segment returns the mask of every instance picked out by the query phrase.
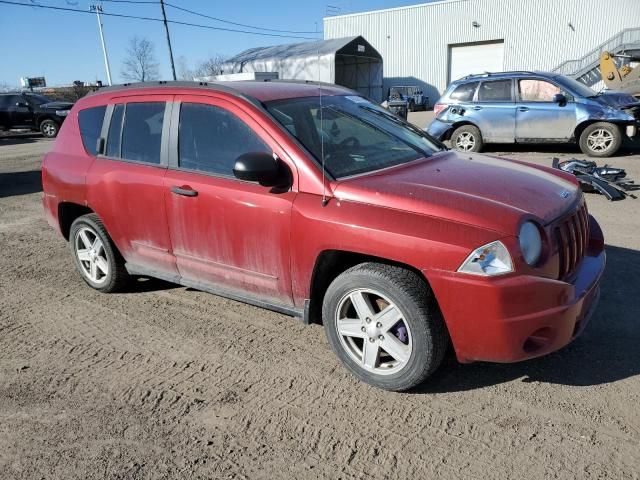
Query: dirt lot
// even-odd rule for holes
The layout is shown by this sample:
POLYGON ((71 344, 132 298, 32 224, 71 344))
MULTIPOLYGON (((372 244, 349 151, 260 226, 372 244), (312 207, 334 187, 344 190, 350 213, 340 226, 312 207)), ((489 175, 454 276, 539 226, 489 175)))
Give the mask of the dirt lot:
MULTIPOLYGON (((87 288, 74 270, 67 246, 46 224, 41 211, 39 173, 41 157, 52 143, 33 136, 0 139, 0 479, 293 478, 389 478, 483 478, 639 479, 640 467, 640 199, 610 203, 600 196, 588 195, 589 210, 602 222, 608 245, 608 262, 600 308, 582 337, 569 347, 546 358, 513 365, 480 364, 461 366, 451 359, 430 382, 415 392, 404 394, 382 392, 358 382, 346 373, 328 348, 321 326, 305 327, 292 318, 159 281, 141 281, 126 294, 102 295, 87 288)), ((640 156, 627 152, 611 161, 640 181, 640 156)), ((547 164, 555 154, 552 147, 538 153, 510 147, 508 155, 547 164)), ((562 157, 579 155, 575 149, 563 148, 562 157)))

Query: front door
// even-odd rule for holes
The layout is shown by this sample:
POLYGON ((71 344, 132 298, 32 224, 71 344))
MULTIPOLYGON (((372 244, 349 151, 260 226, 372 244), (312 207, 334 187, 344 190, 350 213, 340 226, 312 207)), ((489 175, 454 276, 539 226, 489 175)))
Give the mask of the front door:
POLYGON ((232 170, 237 157, 248 152, 269 152, 284 158, 284 153, 271 137, 240 107, 226 100, 202 96, 176 96, 172 125, 172 138, 178 138, 170 147, 170 167, 164 179, 164 190, 171 243, 180 274, 184 279, 198 285, 206 285, 225 291, 266 301, 273 304, 292 305, 290 267, 290 227, 292 204, 295 194, 294 190, 280 191, 254 183, 236 180, 232 170))
POLYGON ((516 111, 516 141, 526 142, 537 141, 566 141, 572 138, 576 125, 576 107, 572 97, 563 91, 556 85, 548 81, 539 79, 521 79, 517 81, 518 99, 516 111), (563 94, 568 101, 563 104, 556 103, 552 100, 556 94, 563 94))

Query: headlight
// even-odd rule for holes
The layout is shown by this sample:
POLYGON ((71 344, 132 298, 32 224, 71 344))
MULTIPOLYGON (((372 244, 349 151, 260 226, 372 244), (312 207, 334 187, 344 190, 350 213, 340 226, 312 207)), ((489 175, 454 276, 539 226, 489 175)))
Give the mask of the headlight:
POLYGON ((57 116, 61 116, 64 117, 68 115, 70 110, 56 110, 56 112, 55 112, 57 116))
POLYGON ((458 269, 459 272, 477 275, 490 276, 505 274, 513 271, 513 266, 510 254, 502 242, 498 241, 494 241, 477 249, 471 253, 458 269))
POLYGON ((519 236, 519 245, 524 258, 527 264, 533 266, 539 261, 542 251, 542 240, 539 228, 532 221, 528 221, 523 223, 520 229, 519 236))

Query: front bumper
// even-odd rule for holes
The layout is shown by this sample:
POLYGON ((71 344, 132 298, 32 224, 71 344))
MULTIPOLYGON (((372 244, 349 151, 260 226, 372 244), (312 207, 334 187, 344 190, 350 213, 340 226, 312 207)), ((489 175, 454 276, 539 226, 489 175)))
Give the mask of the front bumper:
POLYGON ((571 282, 524 275, 515 275, 503 278, 472 278, 468 275, 449 272, 424 272, 429 280, 440 306, 459 361, 465 363, 476 361, 514 362, 541 356, 557 350, 568 344, 582 332, 597 304, 599 296, 599 283, 605 267, 606 258, 604 250, 589 252, 583 259, 571 282))
POLYGON ((426 129, 426 132, 433 137, 441 141, 449 139, 450 133, 452 129, 452 125, 435 118, 431 123, 426 129))

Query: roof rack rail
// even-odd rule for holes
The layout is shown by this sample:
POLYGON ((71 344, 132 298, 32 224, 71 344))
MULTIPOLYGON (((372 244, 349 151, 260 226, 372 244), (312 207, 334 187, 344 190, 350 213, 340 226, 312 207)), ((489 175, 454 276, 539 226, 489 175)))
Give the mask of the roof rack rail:
POLYGON ((474 77, 485 76, 489 77, 493 75, 516 74, 535 74, 535 71, 517 70, 510 70, 512 71, 490 72, 486 71, 482 73, 472 74, 467 75, 460 80, 462 80, 474 77))

